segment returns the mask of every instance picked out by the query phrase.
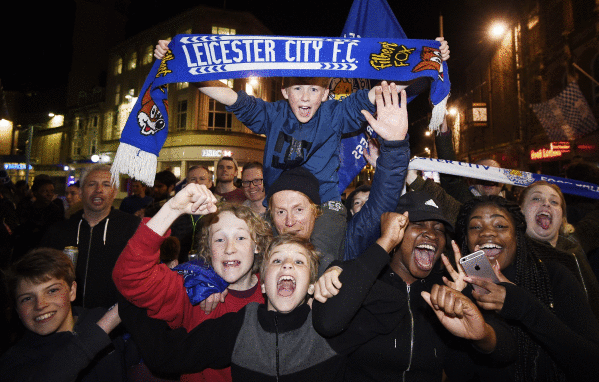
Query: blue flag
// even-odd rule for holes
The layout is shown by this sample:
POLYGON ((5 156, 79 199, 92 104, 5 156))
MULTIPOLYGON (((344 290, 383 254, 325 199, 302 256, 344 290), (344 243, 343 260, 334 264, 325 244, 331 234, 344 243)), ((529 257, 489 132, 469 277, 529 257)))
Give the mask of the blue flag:
MULTIPOLYGON (((354 0, 342 33, 342 37, 378 37, 408 39, 388 4, 386 0, 354 0)), ((365 122, 365 129, 363 133, 342 139, 340 150, 339 189, 340 195, 367 164, 362 152, 368 147, 368 138, 377 136, 365 122)), ((341 99, 360 89, 371 88, 375 82, 368 79, 332 79, 330 87, 330 94, 337 99, 341 99)), ((427 81, 419 80, 406 89, 408 96, 408 102, 427 87, 427 81)))

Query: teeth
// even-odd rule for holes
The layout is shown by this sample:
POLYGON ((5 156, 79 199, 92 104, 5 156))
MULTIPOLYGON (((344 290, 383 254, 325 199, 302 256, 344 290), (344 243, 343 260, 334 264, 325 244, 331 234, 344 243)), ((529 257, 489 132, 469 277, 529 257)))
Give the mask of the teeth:
POLYGON ((41 321, 51 317, 54 315, 54 312, 50 312, 52 313, 49 313, 39 316, 34 319, 37 321, 41 321))
POLYGON ((226 266, 234 266, 240 263, 238 262, 240 261, 226 261, 222 263, 226 266))
POLYGON ((541 216, 541 215, 549 217, 551 217, 551 215, 547 212, 543 212, 545 211, 538 213, 537 216, 541 216))
POLYGON ((281 276, 279 280, 277 281, 280 283, 286 281, 291 281, 295 285, 296 282, 294 278, 290 276, 281 276))
POLYGON ((428 244, 420 244, 422 245, 418 245, 417 248, 422 249, 430 250, 432 251, 436 251, 437 248, 435 246, 428 244))
POLYGON ((502 247, 496 244, 491 243, 487 243, 480 246, 481 249, 493 249, 497 248, 498 249, 502 248, 502 247))

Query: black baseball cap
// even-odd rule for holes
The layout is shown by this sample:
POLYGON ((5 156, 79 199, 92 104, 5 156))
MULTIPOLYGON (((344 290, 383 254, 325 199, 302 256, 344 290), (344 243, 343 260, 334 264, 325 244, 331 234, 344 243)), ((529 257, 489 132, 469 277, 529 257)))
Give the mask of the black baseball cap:
POLYGON ((409 215, 409 220, 415 222, 434 220, 444 223, 447 229, 453 232, 454 229, 452 224, 445 217, 438 201, 425 191, 410 191, 400 197, 396 212, 401 213, 408 211, 409 215))

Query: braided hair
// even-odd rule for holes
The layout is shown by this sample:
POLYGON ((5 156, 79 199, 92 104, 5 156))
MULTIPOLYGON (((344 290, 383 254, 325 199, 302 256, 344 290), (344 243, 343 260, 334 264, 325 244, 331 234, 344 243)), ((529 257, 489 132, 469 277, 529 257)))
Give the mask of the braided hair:
MULTIPOLYGON (((471 199, 462 205, 457 219, 456 230, 461 247, 462 253, 469 253, 467 232, 470 218, 475 209, 484 206, 495 206, 507 212, 515 228, 517 247, 517 252, 514 258, 516 271, 515 283, 532 293, 539 301, 553 312, 553 293, 547 269, 540 257, 539 248, 526 234, 526 220, 518 204, 502 197, 493 195, 494 196, 483 196, 471 199)), ((511 323, 511 328, 517 340, 518 348, 518 357, 516 365, 515 381, 535 381, 537 376, 536 362, 541 346, 517 323, 511 323)), ((552 381, 565 381, 565 376, 554 363, 552 381)))

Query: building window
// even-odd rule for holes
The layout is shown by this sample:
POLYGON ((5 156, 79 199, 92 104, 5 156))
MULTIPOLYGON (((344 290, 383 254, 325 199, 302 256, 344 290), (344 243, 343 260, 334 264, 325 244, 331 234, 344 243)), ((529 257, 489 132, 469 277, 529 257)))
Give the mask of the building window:
POLYGON ((128 64, 128 68, 129 70, 133 70, 136 69, 137 65, 137 52, 133 52, 130 57, 128 64))
POLYGON ((82 135, 80 131, 75 131, 73 138, 72 151, 72 156, 80 156, 81 154, 82 139, 82 135))
POLYGON ((122 69, 123 61, 121 57, 117 57, 117 58, 115 61, 114 70, 114 74, 115 76, 120 74, 122 73, 122 69))
POLYGON ((152 63, 153 59, 153 53, 154 47, 151 45, 150 45, 146 47, 144 55, 143 54, 142 64, 145 65, 152 63))
POLYGON ((187 100, 183 100, 183 101, 178 102, 177 109, 177 119, 176 130, 178 131, 182 131, 187 129, 188 104, 187 100))
POLYGON ((103 140, 113 140, 112 133, 113 117, 113 113, 108 111, 105 115, 104 119, 103 134, 103 140))
POLYGON ((115 97, 114 101, 115 106, 118 106, 120 102, 121 96, 121 85, 119 84, 117 84, 115 88, 115 97))
POLYGON ((215 26, 212 26, 212 34, 229 35, 236 35, 236 30, 232 28, 228 28, 215 26))
POLYGON ((187 82, 180 82, 176 84, 176 89, 179 90, 185 89, 189 87, 189 83, 187 82))
POLYGON ((209 103, 208 126, 210 129, 227 130, 231 130, 232 122, 232 113, 226 112, 225 105, 210 98, 209 103))
POLYGON ((91 139, 90 143, 90 147, 89 154, 90 156, 95 154, 99 151, 97 150, 98 146, 98 141, 97 136, 95 136, 91 139))

